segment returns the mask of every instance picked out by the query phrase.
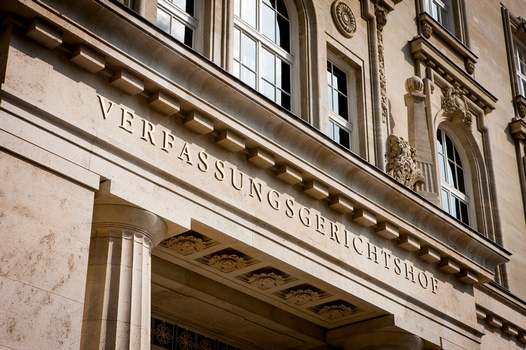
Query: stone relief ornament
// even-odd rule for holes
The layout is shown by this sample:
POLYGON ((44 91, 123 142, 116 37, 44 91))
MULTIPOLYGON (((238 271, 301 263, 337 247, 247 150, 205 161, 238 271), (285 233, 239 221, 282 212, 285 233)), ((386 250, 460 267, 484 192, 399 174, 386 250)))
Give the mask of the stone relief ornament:
POLYGON ((433 28, 429 23, 425 22, 423 22, 422 25, 422 33, 425 38, 428 39, 430 38, 433 32, 433 28))
POLYGON ((172 339, 173 336, 171 331, 169 327, 163 322, 163 323, 158 324, 156 328, 154 329, 153 333, 157 341, 160 345, 164 347, 165 345, 169 344, 172 339))
POLYGON ((333 20, 336 26, 341 33, 343 35, 348 38, 352 37, 356 30, 356 21, 354 16, 349 6, 345 3, 337 0, 338 1, 334 1, 331 7, 331 12, 333 20))
POLYGON ((387 86, 386 80, 385 69, 384 45, 383 40, 383 29, 387 22, 387 16, 388 12, 387 9, 380 5, 376 5, 375 13, 377 24, 377 39, 378 55, 379 71, 380 85, 381 99, 382 117, 382 122, 387 123, 388 113, 387 86))
POLYGON ((352 314, 353 310, 351 307, 344 305, 333 305, 329 306, 324 306, 324 307, 320 309, 319 314, 324 317, 328 319, 333 320, 341 318, 348 316, 352 314))
POLYGON ((465 62, 465 68, 468 74, 473 74, 475 70, 475 63, 474 61, 470 59, 466 59, 465 62))
POLYGON ((303 289, 299 289, 297 290, 292 290, 288 292, 285 296, 286 300, 293 303, 297 305, 301 305, 319 300, 319 293, 315 291, 313 291, 309 289, 301 290, 303 289))
POLYGON ((209 265, 213 267, 222 272, 227 273, 243 268, 247 265, 247 261, 245 259, 234 254, 227 255, 226 253, 221 255, 214 255, 209 261, 209 265))
POLYGON ((424 178, 420 170, 417 166, 416 153, 416 149, 410 145, 408 141, 394 135, 390 135, 388 140, 389 142, 389 153, 387 169, 388 174, 404 185, 416 191, 416 185, 424 182, 424 178))
POLYGON ((249 278, 248 281, 250 284, 263 290, 265 290, 279 286, 284 285, 285 281, 284 277, 273 272, 269 273, 252 274, 249 278))
POLYGON ((446 116, 450 121, 454 122, 456 118, 463 122, 466 127, 471 131, 472 120, 472 116, 469 110, 467 102, 467 98, 462 91, 451 86, 449 86, 442 88, 443 97, 442 95, 441 100, 441 106, 446 116))
POLYGON ((406 80, 405 85, 406 91, 409 93, 417 93, 422 94, 424 90, 424 84, 421 78, 417 76, 412 76, 406 80))
POLYGON ((202 239, 191 236, 175 236, 161 242, 160 245, 163 247, 173 250, 182 255, 187 255, 203 250, 206 246, 202 239))

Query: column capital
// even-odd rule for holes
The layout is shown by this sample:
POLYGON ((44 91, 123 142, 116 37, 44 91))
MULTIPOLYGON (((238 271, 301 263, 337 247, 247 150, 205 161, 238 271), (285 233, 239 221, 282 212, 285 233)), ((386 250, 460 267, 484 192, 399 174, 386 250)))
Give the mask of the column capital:
POLYGON ((111 230, 120 229, 142 234, 146 238, 150 239, 150 250, 164 239, 167 231, 167 225, 160 217, 146 210, 139 208, 125 205, 105 204, 97 204, 94 206, 92 226, 95 231, 106 229, 111 230))

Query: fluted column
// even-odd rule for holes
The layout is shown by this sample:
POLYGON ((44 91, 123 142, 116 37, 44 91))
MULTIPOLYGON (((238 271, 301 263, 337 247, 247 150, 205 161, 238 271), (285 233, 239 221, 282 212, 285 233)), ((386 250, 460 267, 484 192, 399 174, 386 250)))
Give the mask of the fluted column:
POLYGON ((167 228, 165 222, 154 214, 142 209, 120 205, 95 205, 94 210, 88 267, 88 275, 86 291, 81 349, 150 349, 150 323, 151 293, 150 289, 151 273, 151 249, 163 238, 167 228))
POLYGON ((399 331, 377 331, 361 334, 350 338, 344 342, 343 347, 346 350, 421 350, 423 347, 423 340, 419 337, 412 334, 399 331))

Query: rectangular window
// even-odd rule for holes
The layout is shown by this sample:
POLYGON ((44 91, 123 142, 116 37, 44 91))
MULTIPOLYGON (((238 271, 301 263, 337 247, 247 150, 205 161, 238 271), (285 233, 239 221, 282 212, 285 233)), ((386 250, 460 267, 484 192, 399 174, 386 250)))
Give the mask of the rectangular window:
POLYGON ((351 143, 352 125, 350 119, 350 113, 349 78, 346 73, 328 60, 327 65, 327 90, 329 117, 328 129, 329 137, 343 146, 349 149, 351 148, 351 143))
POLYGON ((452 34, 456 35, 454 19, 453 12, 452 0, 425 0, 425 6, 426 12, 452 34))
POLYGON ((526 97, 526 49, 524 45, 517 41, 515 44, 515 54, 517 75, 518 93, 524 97, 526 97))

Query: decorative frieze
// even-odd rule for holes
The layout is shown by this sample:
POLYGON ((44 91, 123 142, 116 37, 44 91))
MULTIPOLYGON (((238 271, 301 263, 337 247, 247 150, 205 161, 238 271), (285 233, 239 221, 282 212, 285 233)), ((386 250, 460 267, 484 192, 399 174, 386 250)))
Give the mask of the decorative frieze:
POLYGON ((192 236, 178 235, 180 236, 175 236, 161 242, 160 244, 161 246, 177 252, 178 253, 186 256, 202 250, 206 248, 206 244, 204 243, 202 239, 192 236))
POLYGON ((408 144, 409 142, 400 137, 393 135, 389 135, 389 151, 388 158, 387 173, 398 181, 411 189, 415 190, 418 183, 423 183, 424 179, 419 168, 418 169, 416 158, 416 149, 408 144))
POLYGON ((223 254, 219 255, 214 255, 209 261, 209 265, 218 270, 224 273, 229 273, 234 271, 239 270, 247 266, 247 262, 244 258, 239 256, 235 254, 223 254))
POLYGON ((338 305, 328 305, 324 306, 319 310, 319 314, 325 318, 329 319, 330 320, 335 320, 343 318, 349 316, 353 313, 353 308, 349 306, 342 304, 338 305))
POLYGON ((284 276, 277 274, 273 272, 267 273, 264 272, 260 273, 254 273, 248 278, 248 282, 252 285, 260 289, 265 290, 280 286, 284 284, 285 280, 284 276))
POLYGON ((292 290, 288 292, 285 296, 285 298, 287 301, 297 305, 302 305, 313 302, 317 301, 320 297, 318 292, 310 289, 298 289, 296 290, 292 290))

